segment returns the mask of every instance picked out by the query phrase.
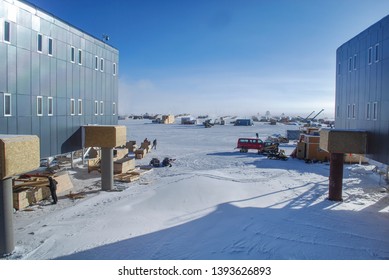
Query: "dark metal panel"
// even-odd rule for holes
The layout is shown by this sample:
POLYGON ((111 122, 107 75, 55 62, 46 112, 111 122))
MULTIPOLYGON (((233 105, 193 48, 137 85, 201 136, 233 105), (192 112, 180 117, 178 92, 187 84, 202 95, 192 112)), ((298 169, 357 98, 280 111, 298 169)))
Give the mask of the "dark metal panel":
POLYGON ((23 48, 27 50, 31 50, 31 29, 25 27, 20 25, 17 25, 17 38, 18 48, 23 48))
POLYGON ((31 54, 31 94, 36 96, 40 94, 40 61, 39 56, 41 56, 37 53, 33 52, 31 54))
POLYGON ((8 127, 8 133, 11 134, 16 134, 18 133, 17 128, 17 118, 12 116, 13 117, 7 117, 8 127))
POLYGON ((58 98, 54 98, 54 105, 55 103, 54 110, 56 111, 54 111, 57 116, 66 116, 69 111, 68 109, 70 105, 69 105, 67 101, 68 101, 67 98, 63 97, 56 97, 58 98))
POLYGON ((28 135, 32 134, 31 119, 31 117, 29 116, 24 117, 18 116, 17 120, 18 134, 23 134, 28 135))
MULTIPOLYGON (((7 64, 5 63, 0 63, 0 92, 6 92, 7 90, 7 64)), ((6 50, 6 44, 0 42, 0 61, 4 61, 3 62, 7 61, 6 50)))
POLYGON ((16 77, 17 79, 16 71, 17 63, 16 54, 16 47, 10 45, 8 46, 7 63, 8 65, 7 70, 8 74, 7 85, 7 91, 11 93, 16 93, 16 77))
POLYGON ((57 76, 56 81, 57 79, 57 85, 56 90, 57 88, 56 94, 57 92, 57 97, 67 97, 67 76, 66 67, 67 63, 65 61, 57 60, 57 76))
POLYGON ((32 114, 32 97, 29 95, 17 95, 17 101, 15 102, 16 106, 16 110, 18 118, 19 117, 30 117, 32 114))
POLYGON ((57 127, 57 118, 55 117, 51 117, 49 118, 50 126, 50 154, 53 155, 57 155, 61 153, 58 146, 57 127))
POLYGON ((40 94, 38 95, 48 96, 50 91, 50 57, 49 57, 46 55, 40 55, 40 94))
POLYGON ((8 131, 8 127, 7 118, 3 117, 0 117, 0 134, 6 134, 10 133, 8 131))
POLYGON ((24 49, 18 48, 17 53, 17 86, 18 94, 26 94, 30 95, 31 91, 31 55, 30 51, 24 49))

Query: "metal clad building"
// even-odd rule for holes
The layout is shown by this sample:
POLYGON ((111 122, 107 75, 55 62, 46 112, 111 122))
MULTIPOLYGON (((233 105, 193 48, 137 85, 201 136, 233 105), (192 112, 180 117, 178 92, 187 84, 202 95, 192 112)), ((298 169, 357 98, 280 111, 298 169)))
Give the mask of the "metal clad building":
POLYGON ((41 157, 61 154, 77 150, 82 148, 81 126, 88 124, 116 125, 118 121, 117 115, 118 93, 118 64, 119 54, 118 50, 46 12, 26 2, 11 0, 0 0, 0 134, 29 134, 36 135, 40 138, 41 150, 41 157))
POLYGON ((389 164, 389 15, 388 15, 359 34, 338 48, 337 52, 336 87, 336 104, 335 127, 341 129, 355 129, 369 131, 367 153, 370 158, 382 163, 389 164))

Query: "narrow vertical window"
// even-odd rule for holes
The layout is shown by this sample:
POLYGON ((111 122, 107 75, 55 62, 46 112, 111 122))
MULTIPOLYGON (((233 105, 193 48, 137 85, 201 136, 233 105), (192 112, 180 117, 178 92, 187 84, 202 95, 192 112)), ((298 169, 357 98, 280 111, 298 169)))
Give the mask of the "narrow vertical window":
POLYGON ((41 96, 37 96, 37 116, 43 116, 43 97, 41 96))
POLYGON ((82 65, 82 50, 80 49, 78 49, 78 64, 81 65, 82 65))
POLYGON ((378 62, 379 60, 379 44, 376 44, 375 47, 375 62, 378 62))
POLYGON ((70 102, 70 113, 71 115, 75 115, 75 99, 71 99, 70 102))
POLYGON ((372 111, 373 117, 372 115, 373 119, 373 120, 377 120, 378 116, 378 104, 379 103, 375 102, 373 104, 373 113, 372 111))
POLYGON ((43 48, 43 38, 42 34, 37 34, 37 51, 41 53, 43 48))
POLYGON ((104 113, 104 102, 102 101, 100 101, 100 115, 103 115, 104 113))
POLYGON ((98 62, 98 56, 95 56, 94 63, 95 67, 94 65, 95 70, 98 70, 99 69, 98 62))
POLYGON ((347 117, 349 120, 351 113, 350 110, 351 112, 350 108, 350 104, 348 104, 347 107, 347 117))
POLYGON ((351 72, 352 68, 352 59, 350 56, 349 60, 348 67, 349 72, 351 72))
POLYGON ((340 105, 337 105, 336 110, 336 116, 339 117, 340 117, 340 110, 338 109, 340 109, 339 106, 340 105))
POLYGON ((48 105, 47 103, 48 107, 48 116, 53 116, 53 97, 48 97, 48 105))
POLYGON ((366 119, 369 120, 370 120, 370 113, 371 115, 370 110, 370 103, 367 103, 366 106, 366 119))
POLYGON ((10 23, 8 21, 4 21, 4 41, 9 43, 11 42, 10 29, 10 23))
POLYGON ((48 38, 48 55, 51 56, 53 55, 53 40, 52 38, 48 38))
POLYGON ((104 60, 102 57, 100 60, 100 71, 103 72, 104 70, 104 60))
POLYGON ((340 75, 341 71, 341 63, 340 62, 338 63, 337 74, 340 75))
POLYGON ((94 111, 94 115, 98 115, 99 108, 98 107, 98 101, 95 101, 94 111))
POLYGON ((82 115, 83 109, 82 103, 82 99, 78 99, 78 115, 82 115))
POLYGON ((116 63, 113 63, 113 74, 115 77, 116 74, 116 70, 117 72, 116 67, 116 63))
POLYGON ((4 116, 10 116, 12 115, 11 108, 11 94, 5 93, 4 96, 4 116))
POLYGON ((355 119, 356 117, 356 111, 355 104, 352 104, 352 118, 355 119))
POLYGON ((71 58, 70 58, 72 63, 75 63, 75 48, 73 47, 71 47, 71 58))
POLYGON ((113 103, 112 106, 113 104, 112 109, 113 115, 116 115, 116 104, 114 101, 113 103))
POLYGON ((353 58, 353 69, 356 70, 357 68, 357 55, 355 54, 353 58))
POLYGON ((368 64, 371 64, 372 62, 372 48, 371 46, 368 50, 368 64))

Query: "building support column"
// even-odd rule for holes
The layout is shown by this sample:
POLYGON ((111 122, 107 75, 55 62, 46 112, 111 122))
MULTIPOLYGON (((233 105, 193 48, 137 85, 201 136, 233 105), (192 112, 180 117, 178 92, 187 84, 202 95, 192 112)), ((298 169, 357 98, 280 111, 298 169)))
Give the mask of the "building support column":
POLYGON ((101 178, 102 190, 109 191, 113 189, 113 171, 114 173, 113 166, 113 148, 101 148, 101 178))
POLYGON ((330 166, 329 187, 329 195, 328 199, 332 201, 342 201, 342 188, 343 172, 344 158, 344 154, 342 153, 330 153, 330 166))
POLYGON ((14 239, 13 216, 13 201, 12 178, 10 177, 0 181, 0 257, 5 256, 11 254, 14 250, 14 239))

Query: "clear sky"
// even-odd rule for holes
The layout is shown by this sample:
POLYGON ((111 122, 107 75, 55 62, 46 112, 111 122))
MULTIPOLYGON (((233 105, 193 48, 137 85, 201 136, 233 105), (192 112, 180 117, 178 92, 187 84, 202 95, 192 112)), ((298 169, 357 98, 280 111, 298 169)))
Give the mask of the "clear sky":
POLYGON ((255 114, 264 115, 267 110, 274 114, 308 115, 313 110, 325 109, 322 115, 332 117, 334 113, 336 48, 389 13, 389 0, 110 0, 29 0, 34 4, 98 38, 105 34, 110 36, 109 44, 119 49, 119 114, 157 113, 232 114, 249 116, 255 114))

